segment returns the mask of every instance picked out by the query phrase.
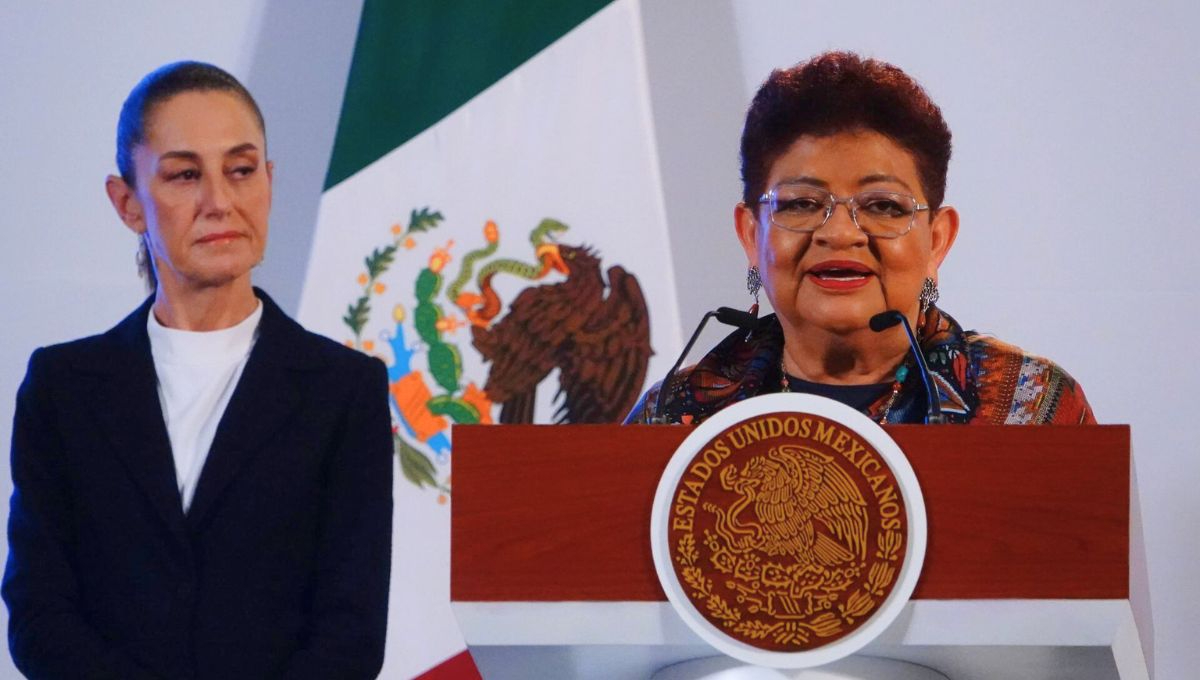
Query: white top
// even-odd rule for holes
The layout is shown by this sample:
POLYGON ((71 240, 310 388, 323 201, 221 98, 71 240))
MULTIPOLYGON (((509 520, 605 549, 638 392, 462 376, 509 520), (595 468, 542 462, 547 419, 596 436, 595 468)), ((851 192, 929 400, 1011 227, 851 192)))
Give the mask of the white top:
POLYGON ((175 464, 176 478, 184 512, 188 511, 218 426, 245 366, 255 341, 263 308, 260 300, 255 311, 240 323, 230 328, 205 332, 183 331, 162 326, 151 312, 148 316, 147 328, 157 377, 157 390, 175 464))

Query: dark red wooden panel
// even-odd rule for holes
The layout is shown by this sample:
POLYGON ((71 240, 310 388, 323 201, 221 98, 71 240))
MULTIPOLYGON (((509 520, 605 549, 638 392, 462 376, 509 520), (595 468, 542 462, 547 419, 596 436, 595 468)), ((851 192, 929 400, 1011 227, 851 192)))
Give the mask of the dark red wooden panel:
MULTIPOLYGON (((665 600, 654 571, 649 543, 649 513, 660 472, 690 428, 677 426, 471 426, 454 428, 452 528, 452 599, 462 601, 578 601, 665 600)), ((1128 578, 1129 430, 1127 426, 1032 427, 888 426, 888 430, 910 458, 924 492, 930 528, 925 567, 913 597, 933 599, 1030 598, 1127 598, 1128 578)))

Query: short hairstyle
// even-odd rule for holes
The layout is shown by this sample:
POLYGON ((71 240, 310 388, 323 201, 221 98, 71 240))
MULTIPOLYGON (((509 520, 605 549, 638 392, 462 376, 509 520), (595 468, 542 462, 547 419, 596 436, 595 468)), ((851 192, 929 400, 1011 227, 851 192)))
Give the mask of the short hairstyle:
POLYGON ((951 154, 951 133, 938 107, 919 84, 896 66, 848 52, 826 52, 788 69, 775 69, 757 92, 748 110, 741 141, 743 201, 752 206, 767 189, 765 185, 772 165, 797 139, 805 135, 824 136, 857 130, 872 130, 888 137, 913 155, 926 200, 935 209, 941 206, 945 193, 947 169, 951 154))
POLYGON ((155 107, 178 94, 195 91, 211 91, 228 92, 242 99, 252 110, 265 137, 265 123, 260 109, 248 90, 233 76, 217 66, 195 61, 179 61, 162 66, 145 76, 132 90, 122 105, 117 128, 116 147, 116 162, 120 176, 131 187, 135 186, 136 180, 132 159, 133 147, 145 141, 146 124, 155 107))

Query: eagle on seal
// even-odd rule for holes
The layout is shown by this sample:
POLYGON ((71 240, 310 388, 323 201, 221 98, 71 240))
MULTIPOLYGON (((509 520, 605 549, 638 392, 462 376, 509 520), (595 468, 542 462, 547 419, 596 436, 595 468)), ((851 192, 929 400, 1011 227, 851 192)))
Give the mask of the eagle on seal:
POLYGON ((835 568, 865 559, 868 518, 862 494, 848 475, 829 456, 798 446, 784 445, 749 460, 739 469, 732 465, 721 470, 720 480, 724 490, 737 492, 741 497, 726 510, 717 509, 716 529, 736 551, 758 550, 773 556, 791 556, 802 568, 812 566, 835 568), (744 517, 751 510, 752 517, 744 517))

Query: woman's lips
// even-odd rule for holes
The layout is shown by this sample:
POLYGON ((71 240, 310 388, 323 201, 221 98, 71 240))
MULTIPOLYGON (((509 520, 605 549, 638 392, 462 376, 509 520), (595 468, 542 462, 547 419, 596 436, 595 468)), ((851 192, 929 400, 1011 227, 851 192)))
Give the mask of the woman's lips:
POLYGON ((197 243, 206 244, 213 243, 235 239, 241 237, 241 233, 234 231, 215 233, 206 235, 198 239, 197 243))
POLYGON ((813 266, 808 271, 806 275, 813 282, 820 287, 833 290, 845 290, 859 288, 866 285, 874 274, 870 269, 861 263, 853 261, 826 261, 813 266))

